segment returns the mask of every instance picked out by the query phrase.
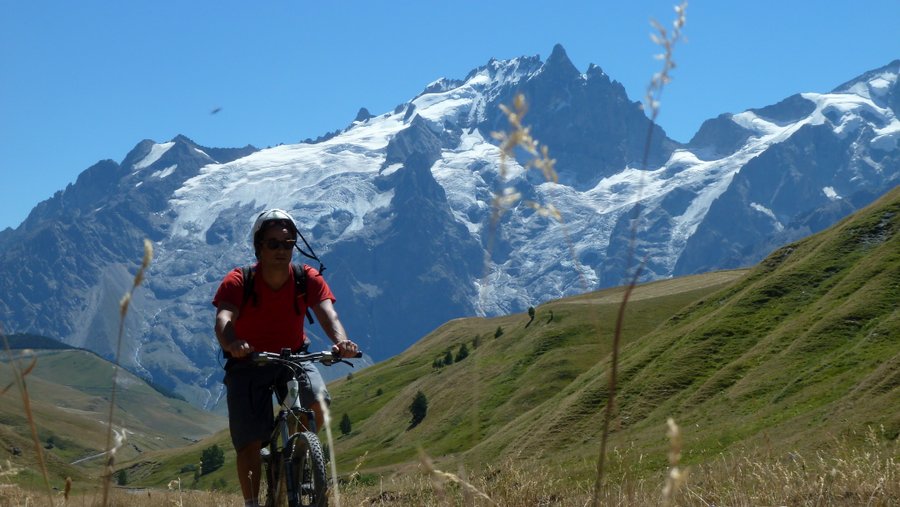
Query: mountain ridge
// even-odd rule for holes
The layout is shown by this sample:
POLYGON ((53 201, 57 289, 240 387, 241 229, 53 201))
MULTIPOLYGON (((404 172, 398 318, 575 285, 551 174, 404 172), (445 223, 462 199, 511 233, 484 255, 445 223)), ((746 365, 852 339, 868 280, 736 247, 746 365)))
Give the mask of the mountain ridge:
POLYGON ((685 146, 670 140, 596 64, 575 75, 560 45, 544 63, 537 57, 491 61, 469 73, 465 80, 440 80, 392 112, 367 117, 320 141, 261 149, 207 149, 180 135, 167 143, 141 142, 119 163, 104 161, 83 174, 84 179, 40 204, 18 229, 0 234, 0 318, 8 330, 51 335, 110 357, 117 332, 118 301, 130 283, 146 237, 152 239, 156 256, 126 322, 126 367, 208 409, 222 403, 217 344, 211 336, 211 296, 225 272, 253 259, 247 233, 254 214, 266 206, 289 209, 330 269, 326 274, 338 297, 338 309, 350 335, 378 360, 395 355, 446 320, 462 316, 505 314, 561 296, 622 284, 632 261, 646 259, 642 281, 752 264, 776 247, 825 227, 900 183, 900 122, 891 104, 898 76, 887 71, 859 76, 851 93, 805 93, 770 107, 718 117, 685 146), (523 121, 557 161, 558 185, 531 176, 520 153, 501 176, 499 151, 489 134, 507 127, 499 104, 509 104, 516 93, 525 93, 530 109, 523 121), (529 207, 516 204, 493 223, 493 199, 505 188, 513 188, 529 200, 563 210, 565 224, 549 222, 529 207), (653 127, 647 167, 640 167, 647 133, 653 127), (634 244, 631 217, 641 217, 634 244))

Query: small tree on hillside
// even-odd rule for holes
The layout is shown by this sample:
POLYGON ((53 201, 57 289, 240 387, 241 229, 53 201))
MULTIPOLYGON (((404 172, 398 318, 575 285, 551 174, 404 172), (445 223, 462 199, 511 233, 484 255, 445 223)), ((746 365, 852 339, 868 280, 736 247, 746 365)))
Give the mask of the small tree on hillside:
POLYGON ((498 338, 503 335, 504 332, 502 326, 498 326, 494 334, 495 338, 498 338))
POLYGON ((411 420, 410 429, 416 426, 427 416, 428 403, 426 395, 421 391, 418 391, 409 407, 409 411, 412 417, 411 420))
POLYGON ((457 353, 455 358, 455 362, 459 362, 466 358, 469 354, 469 351, 467 346, 464 342, 460 347, 457 353))
POLYGON ((205 475, 214 471, 220 468, 224 465, 224 451, 216 444, 203 450, 201 454, 202 467, 201 474, 205 475))
POLYGON ((340 429, 343 435, 347 435, 351 433, 352 428, 351 421, 348 414, 344 413, 340 423, 340 429))
POLYGON ((450 350, 447 350, 444 355, 443 364, 446 366, 453 364, 453 356, 450 350))

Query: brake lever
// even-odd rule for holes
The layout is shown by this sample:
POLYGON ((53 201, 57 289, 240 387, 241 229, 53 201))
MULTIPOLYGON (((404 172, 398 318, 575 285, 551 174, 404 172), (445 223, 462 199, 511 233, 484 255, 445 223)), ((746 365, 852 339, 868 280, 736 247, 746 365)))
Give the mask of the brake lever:
MULTIPOLYGON (((352 368, 356 367, 354 364, 348 361, 342 357, 336 357, 332 354, 332 359, 328 361, 327 365, 332 365, 338 363, 343 363, 348 365, 352 368)), ((358 352, 353 358, 360 358, 363 356, 362 352, 358 352)))
POLYGON ((331 359, 323 360, 319 361, 326 366, 331 366, 338 363, 345 363, 351 366, 352 367, 354 367, 353 363, 351 363, 342 358, 332 357, 331 359))
MULTIPOLYGON (((348 361, 344 358, 340 358, 340 362, 347 364, 352 368, 354 367, 354 364, 348 361)), ((363 353, 361 351, 357 351, 357 352, 354 357, 355 358, 361 358, 363 357, 363 353)))

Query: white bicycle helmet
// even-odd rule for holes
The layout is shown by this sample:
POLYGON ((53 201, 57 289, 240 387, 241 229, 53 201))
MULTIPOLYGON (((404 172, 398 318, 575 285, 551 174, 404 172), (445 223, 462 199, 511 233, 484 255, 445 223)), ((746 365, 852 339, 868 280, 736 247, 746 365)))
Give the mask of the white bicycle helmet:
POLYGON ((250 238, 255 250, 258 250, 261 233, 266 223, 278 221, 284 223, 294 235, 296 237, 299 231, 295 222, 291 215, 284 210, 273 208, 261 212, 257 217, 252 227, 250 238))

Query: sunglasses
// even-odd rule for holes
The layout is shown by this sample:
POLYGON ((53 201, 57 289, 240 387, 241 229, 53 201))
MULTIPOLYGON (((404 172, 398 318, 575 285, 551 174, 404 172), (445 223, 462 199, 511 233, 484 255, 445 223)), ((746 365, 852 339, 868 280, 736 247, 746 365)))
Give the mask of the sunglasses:
POLYGON ((267 249, 272 250, 276 250, 280 248, 287 250, 292 250, 296 244, 296 240, 278 240, 271 238, 264 241, 263 244, 267 249))

